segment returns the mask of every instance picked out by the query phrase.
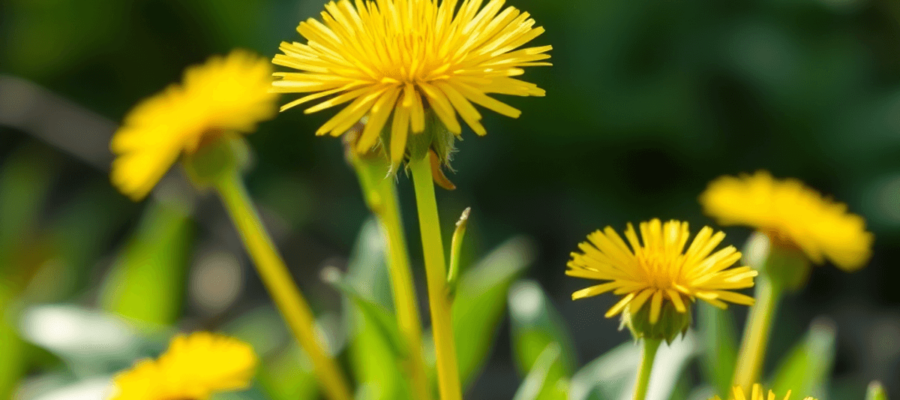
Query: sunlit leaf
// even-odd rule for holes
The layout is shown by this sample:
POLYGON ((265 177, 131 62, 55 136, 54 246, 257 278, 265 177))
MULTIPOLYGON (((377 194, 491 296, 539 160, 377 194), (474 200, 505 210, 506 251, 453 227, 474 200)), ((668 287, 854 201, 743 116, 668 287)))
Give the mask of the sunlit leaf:
POLYGON ((391 400, 409 398, 408 386, 404 372, 402 360, 406 351, 394 314, 388 309, 392 304, 389 278, 385 260, 385 242, 380 228, 374 220, 369 220, 362 227, 351 255, 346 276, 326 276, 339 273, 335 270, 323 275, 345 296, 345 316, 350 345, 349 351, 354 373, 360 384, 358 398, 391 400))
POLYGON ((718 393, 723 394, 729 393, 735 368, 737 353, 737 338, 731 310, 722 310, 704 303, 698 305, 698 317, 699 333, 702 338, 701 344, 703 353, 700 359, 701 370, 706 381, 714 385, 718 393))
POLYGON ((561 351, 560 346, 556 343, 550 343, 541 353, 535 362, 514 396, 513 400, 522 400, 555 399, 564 400, 568 399, 567 390, 568 380, 565 378, 554 377, 553 371, 558 363, 561 351))
POLYGON ((542 354, 554 345, 559 354, 545 374, 546 384, 536 399, 553 399, 558 397, 557 382, 570 378, 574 372, 576 360, 573 344, 565 324, 540 286, 535 281, 521 281, 512 286, 509 292, 509 302, 514 356, 521 375, 531 374, 542 354))
POLYGON ((184 293, 186 270, 189 259, 193 234, 192 222, 182 207, 168 203, 151 203, 146 210, 141 222, 133 236, 118 257, 102 287, 101 302, 104 309, 134 320, 153 324, 168 325, 176 320, 180 314, 184 293))
POLYGON ((470 385, 487 358, 496 335, 496 331, 506 306, 505 298, 511 282, 533 259, 532 244, 521 236, 507 241, 493 251, 472 268, 463 267, 464 272, 461 277, 456 292, 452 312, 453 325, 461 380, 464 386, 470 385))
POLYGON ((885 390, 881 383, 877 381, 874 381, 869 384, 867 391, 866 400, 888 400, 888 398, 885 390))
MULTIPOLYGON (((573 376, 570 382, 569 400, 628 400, 632 398, 637 369, 641 359, 641 349, 638 343, 625 343, 620 345, 587 364, 573 376)), ((691 359, 698 354, 697 341, 693 332, 689 331, 682 339, 677 339, 670 345, 663 344, 658 351, 650 380, 646 400, 669 400, 678 380, 683 374, 691 359)))
POLYGON ((71 305, 43 305, 29 307, 22 312, 19 328, 22 337, 28 341, 47 350, 72 364, 80 364, 94 367, 101 371, 108 365, 130 364, 141 355, 145 340, 139 337, 129 325, 113 315, 71 305))
POLYGON ((290 400, 316 398, 318 391, 318 385, 311 361, 289 333, 279 313, 273 308, 267 306, 259 308, 243 314, 223 328, 228 334, 250 344, 262 360, 258 367, 257 382, 260 389, 270 400, 290 400))
POLYGON ((814 396, 820 399, 824 398, 833 364, 835 352, 836 328, 832 321, 821 318, 814 321, 806 335, 781 361, 772 380, 772 389, 779 393, 783 393, 790 390, 803 396, 814 396))

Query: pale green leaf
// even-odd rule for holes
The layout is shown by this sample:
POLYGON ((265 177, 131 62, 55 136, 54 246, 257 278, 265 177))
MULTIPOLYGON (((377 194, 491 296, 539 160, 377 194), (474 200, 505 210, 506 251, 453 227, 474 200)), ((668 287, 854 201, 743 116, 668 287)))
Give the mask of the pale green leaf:
POLYGON ((532 243, 525 238, 517 237, 503 243, 472 268, 465 268, 458 284, 452 310, 452 318, 459 365, 460 378, 465 388, 472 383, 477 373, 482 367, 494 342, 497 328, 505 309, 507 291, 513 279, 520 274, 533 258, 532 243))
POLYGON ((781 361, 772 380, 772 389, 779 393, 784 393, 789 390, 799 397, 811 396, 824 400, 834 359, 835 351, 836 327, 832 321, 821 318, 814 321, 806 335, 781 361))
POLYGON ((555 345, 558 349, 559 354, 555 362, 548 369, 546 380, 548 384, 536 398, 541 399, 553 399, 557 397, 556 382, 570 378, 574 372, 576 360, 573 343, 564 322, 541 287, 536 282, 527 280, 515 283, 509 293, 509 301, 512 337, 515 360, 521 375, 531 374, 541 355, 551 345, 555 345))
POLYGON ((149 204, 136 231, 117 258, 102 287, 101 302, 103 309, 113 312, 132 320, 153 324, 166 325, 173 323, 180 315, 184 293, 184 282, 191 249, 193 234, 193 225, 183 206, 170 203, 153 202, 149 204))

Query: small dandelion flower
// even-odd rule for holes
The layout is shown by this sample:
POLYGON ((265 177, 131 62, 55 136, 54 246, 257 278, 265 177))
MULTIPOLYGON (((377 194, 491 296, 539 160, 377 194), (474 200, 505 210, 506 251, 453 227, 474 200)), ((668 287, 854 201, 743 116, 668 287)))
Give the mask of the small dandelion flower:
POLYGON ((135 200, 144 198, 180 156, 193 154, 202 146, 224 135, 252 132, 258 122, 271 118, 276 114, 275 105, 276 95, 269 92, 272 68, 267 61, 245 51, 237 50, 224 57, 212 57, 204 64, 187 68, 182 85, 173 84, 162 92, 138 104, 126 117, 122 127, 115 134, 110 145, 112 152, 117 156, 112 165, 111 182, 123 193, 135 200))
POLYGON ((794 179, 776 180, 768 172, 760 171, 753 175, 743 175, 739 177, 726 176, 713 181, 700 197, 700 201, 706 213, 724 225, 744 225, 752 227, 767 235, 774 244, 784 247, 801 249, 811 261, 821 265, 826 258, 844 270, 853 271, 862 268, 870 258, 873 235, 865 230, 865 222, 862 217, 847 212, 847 206, 828 199, 794 179))
POLYGON ((109 400, 167 400, 180 399, 203 400, 208 399, 213 393, 246 389, 250 384, 258 362, 255 354, 250 346, 235 339, 204 332, 200 332, 185 336, 178 336, 173 339, 168 350, 156 360, 144 360, 139 362, 131 369, 121 373, 114 378, 114 393, 109 400))
MULTIPOLYGON (((636 231, 630 223, 625 233, 628 245, 610 226, 590 234, 587 241, 579 244, 580 252, 572 253, 566 275, 609 282, 577 291, 572 296, 575 300, 610 292, 625 296, 606 313, 607 318, 615 316, 627 309, 632 316, 642 312, 649 301, 648 321, 651 326, 657 324, 664 309, 674 308, 673 316, 686 316, 689 325, 689 303, 698 298, 720 308, 727 308, 727 302, 752 306, 754 298, 731 291, 751 287, 757 272, 749 267, 729 268, 742 256, 732 245, 712 253, 725 237, 723 232, 714 233, 710 227, 702 228, 685 252, 690 236, 688 223, 672 220, 663 224, 659 219, 639 224, 643 244, 639 239, 636 231)), ((675 332, 665 332, 663 337, 670 341, 675 332)), ((675 331, 686 329, 686 324, 680 323, 675 331)))
POLYGON ((461 130, 456 114, 479 135, 486 134, 481 115, 472 103, 516 119, 520 111, 489 96, 493 94, 524 96, 543 96, 545 92, 533 84, 514 78, 524 73, 523 67, 548 65, 550 46, 520 48, 544 32, 527 13, 512 7, 503 8, 504 0, 490 0, 483 8, 480 0, 410 0, 341 0, 326 4, 321 21, 312 18, 299 24, 298 31, 307 40, 307 44, 283 42, 280 48, 283 53, 273 58, 275 64, 301 71, 275 73, 274 91, 282 93, 310 93, 283 106, 281 111, 312 101, 330 98, 304 110, 311 113, 351 102, 318 130, 316 134, 340 136, 368 114, 368 121, 356 147, 363 153, 376 144, 382 130, 390 119, 389 151, 392 161, 397 164, 404 157, 409 131, 420 133, 426 129, 426 110, 432 110, 451 133, 460 134, 461 130))
MULTIPOLYGON (((731 400, 781 400, 771 389, 766 396, 764 392, 758 384, 753 384, 749 397, 745 395, 745 393, 741 387, 737 386, 733 388, 731 400)), ((791 391, 788 391, 783 398, 783 400, 790 400, 791 391)), ((709 400, 721 400, 720 396, 716 396, 709 400)), ((817 400, 812 397, 806 397, 802 400, 817 400)))

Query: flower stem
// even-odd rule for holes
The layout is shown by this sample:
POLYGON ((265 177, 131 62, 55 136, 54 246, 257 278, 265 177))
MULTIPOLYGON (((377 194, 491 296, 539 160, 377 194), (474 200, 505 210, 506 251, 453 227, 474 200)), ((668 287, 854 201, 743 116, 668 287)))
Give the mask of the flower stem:
POLYGON ((350 400, 352 396, 346 379, 334 359, 324 350, 323 345, 317 337, 314 328, 315 321, 312 311, 293 280, 285 264, 264 227, 238 174, 234 172, 226 175, 216 181, 216 188, 240 235, 247 251, 252 259, 262 280, 298 342, 310 357, 320 383, 330 400, 350 400))
POLYGON ((733 384, 735 386, 740 386, 745 392, 749 390, 753 384, 757 382, 760 375, 768 343, 768 339, 771 329, 772 322, 782 293, 778 285, 774 284, 764 272, 757 277, 755 293, 756 304, 751 308, 738 357, 733 384))
POLYGON ((387 239, 388 263, 393 297, 399 328, 405 339, 408 349, 408 371, 410 375, 412 389, 416 399, 429 400, 433 397, 431 392, 422 351, 422 330, 417 305, 417 301, 398 201, 393 179, 385 177, 385 171, 358 160, 354 163, 369 208, 378 219, 387 239))
POLYGON ((461 391, 451 317, 451 304, 448 294, 446 280, 446 265, 430 162, 426 154, 426 157, 412 158, 409 163, 414 183, 417 206, 426 270, 429 301, 436 354, 439 389, 442 400, 461 400, 461 391))
POLYGON ((635 400, 644 400, 646 396, 649 385, 650 378, 656 354, 662 341, 661 339, 654 339, 644 338, 643 341, 644 346, 643 351, 633 398, 635 400))

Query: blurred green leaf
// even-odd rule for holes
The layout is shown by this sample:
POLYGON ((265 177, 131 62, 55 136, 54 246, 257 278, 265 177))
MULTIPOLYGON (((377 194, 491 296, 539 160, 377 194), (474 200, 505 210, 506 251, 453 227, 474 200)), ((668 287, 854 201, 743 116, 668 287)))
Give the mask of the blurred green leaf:
POLYGON ((514 396, 513 400, 525 400, 552 399, 567 400, 568 398, 567 391, 568 379, 555 376, 554 371, 557 367, 561 351, 560 346, 556 343, 550 343, 541 353, 536 360, 534 364, 514 396))
POLYGON ((21 244, 23 240, 31 238, 36 232, 41 213, 56 172, 53 163, 49 161, 45 154, 33 148, 27 147, 11 154, 2 165, 0 172, 0 272, 12 264, 9 258, 21 244))
MULTIPOLYGON (((74 305, 35 305, 24 309, 18 322, 19 333, 23 339, 48 351, 64 361, 69 370, 77 376, 85 377, 100 374, 108 374, 130 365, 137 359, 145 355, 145 348, 152 344, 153 335, 142 337, 129 325, 114 315, 74 305)), ((166 340, 171 335, 166 334, 166 340)))
POLYGON ((869 384, 867 391, 866 400, 888 400, 886 392, 881 383, 877 381, 874 381, 869 384))
POLYGON ((790 390, 800 396, 813 396, 819 399, 824 400, 834 359, 835 351, 836 327, 832 321, 820 318, 814 321, 804 339, 794 347, 786 357, 781 360, 772 380, 772 389, 779 393, 784 393, 790 390))
POLYGON ((2 356, 0 356, 0 398, 11 398, 14 390, 19 380, 24 374, 27 366, 25 360, 25 344, 18 335, 14 327, 8 323, 9 317, 7 314, 11 299, 9 288, 0 283, 0 344, 2 344, 2 356))
POLYGON ((266 394, 266 398, 274 400, 290 400, 316 398, 318 387, 312 364, 304 352, 289 334, 280 315, 273 307, 265 306, 243 314, 223 328, 230 335, 250 344, 261 358, 257 378, 260 390, 266 394))
POLYGON ((193 235, 192 223, 183 207, 167 203, 151 202, 145 211, 141 222, 136 231, 116 260, 103 285, 101 296, 101 304, 104 309, 134 320, 153 324, 166 325, 173 323, 179 316, 184 295, 184 280, 190 254, 193 235))
POLYGON ((557 346, 559 354, 555 361, 545 375, 547 384, 536 398, 541 399, 553 399, 558 397, 556 382, 570 378, 574 372, 576 360, 573 343, 564 322, 541 287, 537 282, 527 280, 518 282, 509 290, 509 301, 513 348, 515 360, 521 375, 530 374, 538 362, 540 357, 551 344, 557 346))
POLYGON ((452 317, 461 381, 464 387, 469 385, 486 360, 496 335, 496 329, 504 313, 507 291, 512 281, 533 259, 533 244, 525 238, 515 237, 503 243, 475 266, 464 271, 458 284, 452 310, 452 317))
POLYGON ((701 369, 705 380, 713 385, 720 394, 730 393, 737 355, 737 337, 734 324, 733 317, 730 311, 719 309, 708 304, 703 303, 698 305, 698 323, 701 337, 703 354, 700 361, 701 369))
POLYGON ((384 338, 390 349, 396 358, 402 358, 406 352, 402 338, 400 334, 395 316, 383 307, 364 297, 353 287, 342 281, 338 271, 334 270, 326 271, 326 275, 332 275, 326 278, 326 281, 339 291, 356 306, 364 318, 361 323, 365 325, 364 330, 370 325, 377 331, 378 336, 384 338))
POLYGON ((375 220, 369 218, 361 228, 349 262, 347 275, 342 279, 337 270, 324 271, 323 277, 337 287, 347 300, 345 307, 350 343, 350 357, 356 377, 361 384, 356 398, 393 400, 409 398, 409 390, 404 373, 403 358, 405 344, 400 335, 395 317, 388 309, 392 303, 390 295, 390 285, 385 258, 385 242, 380 228, 375 220))
POLYGON ((261 389, 266 393, 267 397, 273 400, 285 400, 308 399, 316 398, 318 391, 318 382, 311 362, 303 351, 294 341, 290 341, 286 350, 282 350, 272 354, 261 362, 257 378, 261 389))
MULTIPOLYGON (((569 400, 627 400, 631 398, 637 369, 641 356, 641 347, 634 343, 627 343, 620 345, 587 364, 571 378, 569 388, 569 400)), ((672 397, 679 379, 685 372, 690 360, 698 354, 697 341, 693 332, 689 331, 686 335, 668 345, 663 344, 658 351, 650 380, 650 386, 647 393, 646 400, 668 400, 672 397)))
POLYGON ((624 343, 612 349, 586 365, 574 374, 570 382, 570 388, 569 395, 571 400, 615 400, 624 399, 630 391, 634 380, 641 353, 640 348, 633 343, 624 343))

